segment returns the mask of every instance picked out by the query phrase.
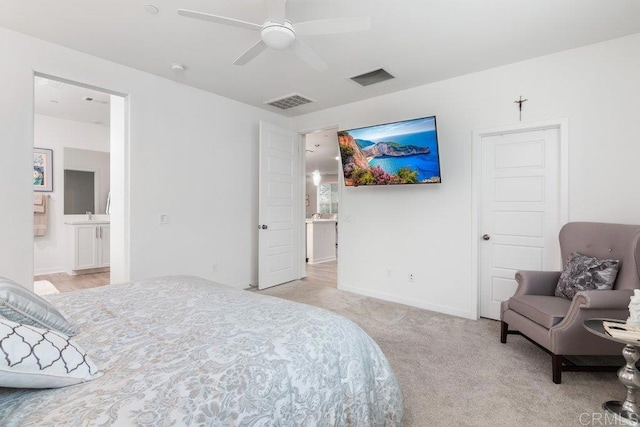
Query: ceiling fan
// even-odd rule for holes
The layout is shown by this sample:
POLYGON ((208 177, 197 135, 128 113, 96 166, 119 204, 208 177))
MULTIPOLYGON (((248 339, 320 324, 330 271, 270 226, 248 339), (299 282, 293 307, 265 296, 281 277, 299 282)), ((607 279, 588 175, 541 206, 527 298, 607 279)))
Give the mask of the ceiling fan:
POLYGON ((239 20, 232 18, 214 15, 201 12, 183 9, 178 9, 178 15, 260 32, 261 39, 252 46, 234 61, 234 65, 244 65, 268 48, 280 50, 291 48, 297 56, 318 71, 326 71, 329 67, 312 49, 297 38, 298 35, 319 35, 363 31, 371 28, 371 22, 369 17, 326 19, 296 23, 292 23, 286 19, 285 0, 265 0, 268 14, 267 20, 262 24, 258 24, 239 20))

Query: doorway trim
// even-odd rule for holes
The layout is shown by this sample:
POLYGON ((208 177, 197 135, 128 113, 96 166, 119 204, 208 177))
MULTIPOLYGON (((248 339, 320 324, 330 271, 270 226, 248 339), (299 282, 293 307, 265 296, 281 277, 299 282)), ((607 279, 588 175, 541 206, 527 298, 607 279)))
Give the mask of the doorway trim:
MULTIPOLYGON (((309 134, 335 129, 339 130, 340 126, 336 124, 330 124, 315 127, 302 129, 296 131, 301 135, 300 142, 300 164, 301 200, 305 200, 306 186, 306 136, 309 134)), ((307 276, 306 264, 306 211, 302 206, 299 217, 300 241, 300 249, 299 256, 301 261, 299 265, 300 277, 303 278, 307 276)), ((340 173, 338 173, 338 204, 342 207, 343 182, 340 173)), ((340 272, 341 272, 339 259, 340 255, 339 249, 336 257, 337 263, 337 268, 336 285, 339 286, 340 282, 340 272)), ((342 234, 340 232, 341 222, 338 220, 338 240, 342 234)), ((338 248, 340 248, 340 242, 337 240, 338 248)))
MULTIPOLYGON (((124 115, 124 123, 122 147, 123 161, 121 165, 123 173, 123 195, 121 216, 123 235, 122 234, 123 246, 117 249, 122 250, 122 265, 114 267, 120 269, 123 278, 118 278, 117 282, 129 281, 131 268, 130 251, 130 164, 131 160, 130 155, 130 97, 126 94, 112 90, 45 73, 33 69, 31 79, 32 85, 35 85, 35 77, 39 77, 89 89, 102 92, 110 95, 117 96, 123 99, 124 115)), ((31 117, 35 117, 35 106, 32 102, 31 109, 31 117)), ((32 131, 31 140, 32 148, 35 142, 34 135, 32 131)), ((34 276, 33 265, 32 261, 32 267, 31 276, 34 276)), ((35 91, 35 87, 32 86, 32 95, 35 91)), ((111 254, 114 250, 114 246, 111 246, 111 254)), ((32 247, 35 242, 32 236, 32 247)), ((114 147, 110 147, 111 153, 114 147)), ((113 264, 110 269, 114 269, 113 264)), ((33 251, 31 254, 33 260, 33 251)))
POLYGON ((480 308, 480 269, 479 256, 481 240, 480 231, 481 186, 482 160, 482 138, 496 135, 548 129, 558 129, 559 134, 560 154, 559 165, 560 223, 565 224, 568 220, 568 171, 569 161, 568 118, 541 121, 520 123, 493 128, 474 130, 472 134, 472 191, 471 260, 472 264, 471 273, 471 318, 479 319, 480 308))

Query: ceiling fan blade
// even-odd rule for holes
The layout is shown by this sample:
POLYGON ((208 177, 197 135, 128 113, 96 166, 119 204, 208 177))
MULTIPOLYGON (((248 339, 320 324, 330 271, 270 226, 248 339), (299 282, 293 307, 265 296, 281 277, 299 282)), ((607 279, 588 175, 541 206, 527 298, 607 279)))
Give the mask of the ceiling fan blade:
POLYGON ((260 31, 262 29, 262 25, 252 23, 225 17, 189 10, 182 9, 178 9, 178 14, 183 16, 216 23, 226 25, 247 29, 256 31, 260 31))
POLYGON ((312 67, 318 71, 323 72, 328 70, 328 66, 322 59, 319 55, 314 52, 311 48, 299 40, 296 40, 291 47, 295 54, 312 67))
POLYGON ((266 44, 261 40, 259 40, 239 57, 234 61, 234 65, 243 65, 247 63, 253 59, 267 48, 266 44))
POLYGON ((371 19, 368 17, 358 17, 356 18, 343 18, 320 20, 310 21, 293 24, 293 27, 296 35, 316 35, 342 33, 364 31, 371 29, 371 19))
POLYGON ((284 23, 286 17, 285 12, 286 14, 286 9, 285 5, 287 0, 266 0, 267 16, 268 20, 280 23, 284 23))

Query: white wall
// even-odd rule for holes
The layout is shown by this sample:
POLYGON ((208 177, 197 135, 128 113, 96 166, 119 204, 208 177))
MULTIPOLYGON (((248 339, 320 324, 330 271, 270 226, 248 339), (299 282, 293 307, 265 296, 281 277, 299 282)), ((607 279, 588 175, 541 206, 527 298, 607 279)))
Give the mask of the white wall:
POLYGON ((63 213, 64 167, 65 162, 64 147, 109 152, 109 129, 105 126, 35 114, 34 119, 34 146, 41 148, 49 148, 53 150, 53 192, 44 194, 49 195, 47 207, 48 217, 48 229, 46 235, 34 237, 34 274, 43 274, 64 271, 67 255, 66 236, 63 213))
POLYGON ((0 214, 0 275, 9 277, 29 287, 33 271, 33 252, 31 168, 33 140, 33 71, 128 95, 130 183, 130 241, 127 246, 131 256, 131 280, 166 274, 196 274, 243 288, 257 278, 257 210, 258 124, 261 119, 283 127, 291 127, 290 119, 165 79, 7 30, 0 28, 0 53, 5 60, 0 70, 0 133, 2 153, 0 157, 0 200, 4 201, 0 214), (170 215, 171 224, 160 225, 158 219, 161 213, 170 215), (214 262, 218 267, 217 274, 211 273, 214 262))
POLYGON ((464 76, 295 118, 295 128, 304 132, 338 125, 343 129, 432 115, 437 115, 443 184, 373 188, 343 188, 340 210, 340 237, 339 288, 457 315, 469 316, 473 311, 471 269, 471 186, 471 136, 473 130, 512 124, 518 121, 518 108, 514 101, 521 95, 529 100, 523 106, 523 121, 569 118, 569 219, 640 224, 640 169, 637 165, 640 160, 640 103, 640 34, 464 76), (409 272, 415 275, 415 283, 409 284, 406 279, 409 272), (392 278, 387 278, 387 268, 392 269, 392 278))

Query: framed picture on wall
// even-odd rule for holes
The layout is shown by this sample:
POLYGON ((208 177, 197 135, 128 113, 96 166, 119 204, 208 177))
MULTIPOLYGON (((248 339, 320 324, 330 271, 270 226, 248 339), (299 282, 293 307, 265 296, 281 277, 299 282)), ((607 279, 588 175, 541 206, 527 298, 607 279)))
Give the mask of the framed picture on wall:
POLYGON ((33 179, 34 191, 41 192, 53 192, 53 173, 52 156, 53 150, 41 148, 34 148, 33 161, 33 179))

